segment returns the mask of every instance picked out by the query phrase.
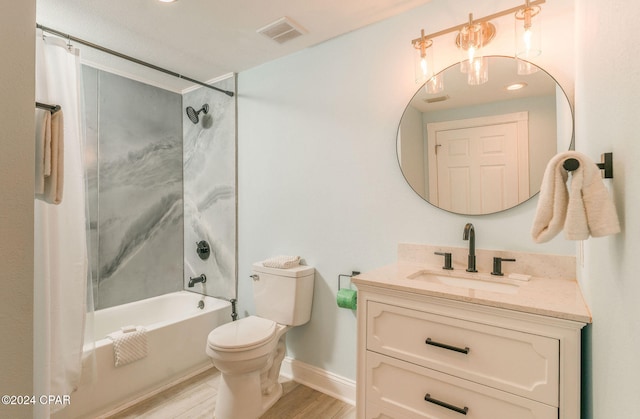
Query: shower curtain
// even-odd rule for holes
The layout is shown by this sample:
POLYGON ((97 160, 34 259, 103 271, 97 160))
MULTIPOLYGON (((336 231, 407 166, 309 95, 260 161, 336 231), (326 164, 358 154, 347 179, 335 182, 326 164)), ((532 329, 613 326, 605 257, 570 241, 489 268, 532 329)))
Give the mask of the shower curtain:
MULTIPOLYGON (((35 199, 34 244, 35 271, 34 312, 34 390, 36 395, 70 395, 78 386, 84 362, 85 368, 92 366, 92 351, 84 348, 85 336, 92 328, 93 298, 91 277, 88 260, 87 229, 86 181, 83 159, 83 133, 81 115, 81 76, 78 50, 68 45, 62 39, 44 35, 38 30, 36 41, 36 101, 61 105, 64 119, 64 193, 60 205, 54 205, 35 199)), ((36 417, 49 417, 49 414, 64 407, 64 405, 35 405, 36 417)), ((36 118, 42 117, 43 110, 36 110, 36 118)), ((89 345, 93 342, 92 336, 87 336, 89 345)))

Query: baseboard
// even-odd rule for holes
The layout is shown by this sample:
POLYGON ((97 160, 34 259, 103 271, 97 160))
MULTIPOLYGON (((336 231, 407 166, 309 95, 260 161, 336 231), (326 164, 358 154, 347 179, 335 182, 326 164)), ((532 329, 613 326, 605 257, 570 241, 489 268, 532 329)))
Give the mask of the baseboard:
POLYGON ((356 391, 356 385, 355 381, 346 378, 322 369, 296 360, 286 356, 282 363, 280 375, 293 380, 351 405, 355 405, 356 391))

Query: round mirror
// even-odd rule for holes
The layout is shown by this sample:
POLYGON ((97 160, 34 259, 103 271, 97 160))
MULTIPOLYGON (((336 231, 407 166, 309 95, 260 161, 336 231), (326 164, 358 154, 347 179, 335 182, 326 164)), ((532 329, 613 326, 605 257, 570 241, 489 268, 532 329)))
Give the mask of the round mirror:
POLYGON ((570 149, 573 137, 573 115, 571 105, 564 91, 548 73, 533 64, 510 57, 493 56, 485 57, 489 78, 488 82, 478 85, 469 85, 468 74, 462 72, 460 63, 444 70, 436 76, 438 83, 424 85, 415 94, 402 115, 397 134, 397 154, 402 173, 413 190, 424 199, 435 206, 454 213, 469 215, 491 214, 511 208, 529 199, 538 192, 547 163, 556 153, 570 149))

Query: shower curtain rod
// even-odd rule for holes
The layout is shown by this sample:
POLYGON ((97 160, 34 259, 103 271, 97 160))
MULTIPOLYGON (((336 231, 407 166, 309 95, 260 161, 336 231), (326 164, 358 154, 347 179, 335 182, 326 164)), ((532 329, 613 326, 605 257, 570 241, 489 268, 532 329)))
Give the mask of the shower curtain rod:
POLYGON ((185 76, 180 74, 149 63, 104 47, 59 31, 36 23, 36 28, 43 30, 45 32, 51 33, 67 39, 67 40, 82 44, 89 47, 144 66, 169 75, 212 89, 223 93, 231 97, 235 96, 233 92, 224 90, 185 76))

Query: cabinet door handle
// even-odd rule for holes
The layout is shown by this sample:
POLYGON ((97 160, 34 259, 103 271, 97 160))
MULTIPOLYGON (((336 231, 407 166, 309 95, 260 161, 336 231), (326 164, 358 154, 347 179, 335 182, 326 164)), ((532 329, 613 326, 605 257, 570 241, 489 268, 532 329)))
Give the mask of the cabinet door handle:
POLYGON ((438 342, 434 341, 430 338, 427 338, 425 342, 428 345, 430 345, 446 349, 465 354, 468 354, 470 349, 469 347, 462 348, 453 346, 438 342))
POLYGON ((429 393, 427 393, 424 398, 425 401, 429 402, 456 412, 461 414, 466 415, 469 409, 465 406, 466 407, 460 408, 458 407, 442 401, 432 398, 429 393))

